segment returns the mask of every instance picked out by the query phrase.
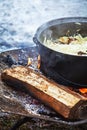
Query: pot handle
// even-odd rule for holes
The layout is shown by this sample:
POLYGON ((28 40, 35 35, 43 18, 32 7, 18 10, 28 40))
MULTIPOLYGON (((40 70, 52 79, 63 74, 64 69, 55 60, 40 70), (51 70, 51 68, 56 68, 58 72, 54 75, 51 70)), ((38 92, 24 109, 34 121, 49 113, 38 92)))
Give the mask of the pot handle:
POLYGON ((35 36, 34 35, 33 40, 37 47, 38 46, 39 46, 38 42, 39 42, 35 36))

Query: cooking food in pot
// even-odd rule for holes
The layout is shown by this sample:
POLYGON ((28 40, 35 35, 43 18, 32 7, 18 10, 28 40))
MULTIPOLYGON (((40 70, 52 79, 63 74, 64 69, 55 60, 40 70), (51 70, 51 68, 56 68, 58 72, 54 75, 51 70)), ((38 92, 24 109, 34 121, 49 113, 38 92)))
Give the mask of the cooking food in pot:
POLYGON ((54 80, 61 84, 63 84, 67 86, 84 87, 87 87, 87 46, 87 18, 79 17, 75 17, 71 18, 66 18, 56 19, 48 22, 39 27, 36 32, 33 39, 37 46, 39 53, 41 57, 41 68, 40 66, 41 71, 54 80))
POLYGON ((82 35, 78 34, 79 35, 71 36, 64 36, 57 38, 59 39, 53 40, 49 39, 49 40, 45 38, 44 43, 47 47, 53 50, 64 53, 74 55, 87 55, 87 37, 82 37, 82 35))

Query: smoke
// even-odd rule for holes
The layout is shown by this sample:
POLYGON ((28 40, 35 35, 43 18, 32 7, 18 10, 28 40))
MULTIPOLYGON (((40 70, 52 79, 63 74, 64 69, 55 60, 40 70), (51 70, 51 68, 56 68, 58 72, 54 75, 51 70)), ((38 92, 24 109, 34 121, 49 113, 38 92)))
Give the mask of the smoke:
POLYGON ((63 0, 25 0, 0 0, 0 38, 4 40, 2 41, 5 41, 5 43, 3 46, 1 42, 0 45, 0 52, 4 51, 8 49, 14 48, 18 48, 26 46, 32 46, 36 45, 34 44, 32 39, 34 34, 35 34, 37 28, 42 24, 50 20, 62 17, 77 16, 87 16, 86 10, 87 2, 86 0, 85 0, 81 2, 81 0, 76 0, 73 4, 73 1, 63 0), (10 44, 10 47, 8 47, 7 48, 6 43, 10 44))

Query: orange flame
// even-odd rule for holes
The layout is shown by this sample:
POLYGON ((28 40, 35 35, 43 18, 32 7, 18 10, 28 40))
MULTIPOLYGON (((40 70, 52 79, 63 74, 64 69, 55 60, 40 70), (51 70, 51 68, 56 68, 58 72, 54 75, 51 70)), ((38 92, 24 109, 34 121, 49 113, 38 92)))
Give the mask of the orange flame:
POLYGON ((32 64, 31 58, 28 58, 28 63, 27 64, 28 66, 32 64))
POLYGON ((39 54, 37 60, 38 58, 38 61, 37 68, 40 69, 41 63, 41 56, 39 54))
POLYGON ((80 88, 79 91, 83 94, 87 93, 87 88, 80 88))

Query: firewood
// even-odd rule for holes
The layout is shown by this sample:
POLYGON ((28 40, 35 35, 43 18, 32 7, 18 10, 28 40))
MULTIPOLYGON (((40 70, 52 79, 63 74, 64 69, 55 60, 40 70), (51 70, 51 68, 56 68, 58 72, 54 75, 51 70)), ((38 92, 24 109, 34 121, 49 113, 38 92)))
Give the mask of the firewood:
POLYGON ((58 84, 51 80, 47 78, 41 74, 27 67, 19 66, 16 67, 4 70, 1 75, 2 81, 3 81, 12 85, 12 86, 16 86, 20 88, 19 86, 21 86, 28 90, 32 95, 40 100, 45 104, 49 106, 53 109, 58 113, 62 115, 63 117, 71 119, 83 119, 87 118, 87 98, 86 98, 75 92, 70 90, 70 89, 65 86, 61 85, 58 84))

